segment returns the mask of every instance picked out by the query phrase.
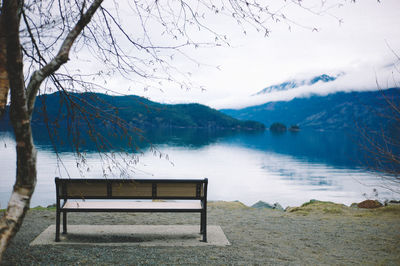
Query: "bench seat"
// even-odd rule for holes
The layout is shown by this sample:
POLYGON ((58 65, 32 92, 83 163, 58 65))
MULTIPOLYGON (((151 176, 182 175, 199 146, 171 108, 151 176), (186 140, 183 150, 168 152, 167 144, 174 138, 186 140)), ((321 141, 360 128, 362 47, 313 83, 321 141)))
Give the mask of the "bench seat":
POLYGON ((192 210, 194 211, 198 211, 202 209, 201 202, 150 202, 128 201, 67 201, 65 205, 60 210, 66 209, 71 211, 81 209, 86 211, 91 209, 96 210, 96 209, 103 210, 105 209, 110 210, 117 209, 140 211, 144 211, 148 210, 152 212, 159 210, 170 210, 172 209, 177 210, 188 211, 192 210))

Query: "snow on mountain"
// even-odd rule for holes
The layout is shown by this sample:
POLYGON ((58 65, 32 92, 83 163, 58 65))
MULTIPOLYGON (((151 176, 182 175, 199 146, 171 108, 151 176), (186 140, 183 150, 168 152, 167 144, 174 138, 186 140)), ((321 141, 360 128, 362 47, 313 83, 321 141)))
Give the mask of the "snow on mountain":
POLYGON ((267 94, 273 92, 281 91, 285 91, 308 85, 308 86, 313 85, 319 82, 327 83, 335 80, 340 76, 344 74, 342 73, 339 74, 335 76, 331 76, 326 74, 324 74, 307 79, 299 80, 295 79, 283 82, 284 83, 269 86, 260 91, 253 95, 258 95, 267 94))

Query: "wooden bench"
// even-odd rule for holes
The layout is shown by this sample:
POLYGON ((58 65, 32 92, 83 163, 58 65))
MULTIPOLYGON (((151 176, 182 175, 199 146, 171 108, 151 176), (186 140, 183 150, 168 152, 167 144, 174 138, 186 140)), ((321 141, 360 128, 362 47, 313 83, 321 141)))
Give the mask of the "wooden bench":
POLYGON ((207 191, 208 179, 186 179, 184 180, 178 179, 77 179, 64 179, 55 177, 56 189, 56 234, 55 241, 60 242, 60 220, 61 212, 63 215, 63 234, 67 234, 67 212, 187 212, 191 213, 196 212, 200 212, 200 234, 202 234, 202 241, 207 242, 207 230, 206 226, 207 220, 206 214, 207 204, 207 191), (175 201, 132 201, 134 200, 177 200, 175 201), (94 200, 103 200, 101 201, 92 201, 94 200))

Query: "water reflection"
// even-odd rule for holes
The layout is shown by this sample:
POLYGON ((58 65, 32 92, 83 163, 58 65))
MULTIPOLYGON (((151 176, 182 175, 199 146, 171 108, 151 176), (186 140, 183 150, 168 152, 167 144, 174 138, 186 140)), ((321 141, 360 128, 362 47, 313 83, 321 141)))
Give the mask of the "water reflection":
MULTIPOLYGON (((130 135, 131 141, 137 148, 136 151, 138 152, 148 149, 151 145, 166 144, 172 146, 179 146, 197 148, 217 142, 228 137, 233 136, 239 132, 228 130, 214 130, 187 128, 146 128, 130 135)), ((52 142, 45 127, 34 127, 33 132, 35 143, 38 147, 48 150, 56 150, 59 152, 74 152, 74 146, 71 134, 65 131, 54 133, 52 142)), ((107 141, 109 145, 103 147, 105 152, 118 151, 122 149, 126 149, 130 144, 128 138, 120 135, 113 134, 113 132, 99 132, 107 141)), ((97 152, 98 147, 91 137, 83 130, 79 135, 79 149, 83 152, 97 152)))
MULTIPOLYGON (((380 185, 380 180, 375 174, 364 171, 360 166, 360 152, 353 139, 345 133, 313 132, 302 131, 295 134, 289 133, 274 135, 269 132, 248 134, 223 131, 174 130, 167 129, 163 130, 149 130, 146 134, 147 142, 141 145, 142 154, 130 173, 133 178, 209 178, 210 185, 209 200, 239 200, 249 205, 261 200, 272 203, 277 202, 284 206, 301 204, 311 199, 328 200, 348 204, 365 199, 362 193, 368 193, 380 185), (160 152, 168 154, 169 160, 156 158, 149 148, 149 143, 156 144, 160 152)), ((38 184, 32 200, 32 206, 53 204, 55 199, 54 176, 66 176, 77 177, 81 176, 97 178, 103 175, 104 165, 88 141, 83 146, 86 151, 86 166, 81 173, 76 167, 76 160, 71 148, 65 143, 59 143, 57 147, 63 162, 63 168, 57 162, 53 147, 40 131, 35 131, 35 139, 38 149, 38 184)), ((3 208, 7 202, 15 174, 15 155, 14 142, 11 133, 3 132, 0 136, 0 160, 3 172, 0 178, 0 203, 3 208)), ((396 196, 385 190, 379 190, 380 197, 394 198, 396 196)), ((123 147, 124 143, 116 141, 115 145, 123 147)), ((120 177, 116 174, 108 177, 120 177)))
POLYGON ((267 131, 263 133, 251 135, 243 134, 236 135, 229 140, 232 143, 263 151, 269 151, 293 156, 306 162, 311 162, 324 163, 340 167, 347 167, 354 168, 363 166, 363 151, 360 147, 356 137, 353 133, 344 131, 340 132, 303 131, 299 132, 286 132, 279 134, 275 134, 267 131))
MULTIPOLYGON (((141 152, 147 149, 152 145, 158 145, 163 144, 171 146, 184 147, 196 149, 215 143, 227 143, 264 151, 269 151, 281 154, 291 155, 306 162, 311 162, 324 163, 339 167, 354 168, 363 166, 364 159, 363 152, 360 148, 356 136, 349 132, 325 132, 313 131, 287 132, 276 134, 269 131, 261 132, 238 132, 226 130, 187 129, 171 128, 158 129, 152 128, 148 128, 131 136, 137 152, 141 152)), ((55 138, 55 143, 50 142, 47 131, 44 127, 34 127, 34 132, 35 144, 40 148, 46 150, 53 150, 57 149, 58 152, 70 152, 74 151, 74 146, 70 135, 65 131, 57 133, 55 138)), ((111 145, 110 147, 104 147, 104 151, 117 151, 121 149, 126 149, 129 145, 127 139, 120 136, 107 133, 102 133, 111 145)), ((80 150, 87 153, 97 152, 97 146, 83 130, 79 136, 80 150)))

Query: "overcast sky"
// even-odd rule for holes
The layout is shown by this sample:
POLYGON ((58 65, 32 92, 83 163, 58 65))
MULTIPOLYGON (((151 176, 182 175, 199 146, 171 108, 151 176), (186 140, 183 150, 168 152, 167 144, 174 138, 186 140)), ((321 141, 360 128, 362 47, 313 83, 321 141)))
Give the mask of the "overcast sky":
MULTIPOLYGON (((193 56, 200 61, 209 64, 193 71, 192 80, 205 87, 205 91, 194 89, 188 91, 170 88, 163 88, 163 93, 156 89, 145 90, 136 88, 125 81, 124 88, 130 87, 129 93, 147 97, 152 100, 167 103, 197 102, 216 108, 235 108, 277 100, 289 100, 295 97, 303 97, 313 93, 327 94, 336 91, 363 90, 377 90, 377 79, 381 87, 393 87, 393 71, 400 68, 398 61, 391 49, 400 55, 400 0, 381 0, 381 4, 374 0, 361 0, 354 3, 348 2, 342 7, 331 10, 330 14, 315 16, 301 12, 291 14, 299 23, 318 27, 318 32, 298 26, 293 26, 290 31, 284 26, 272 26, 270 36, 266 38, 261 34, 249 31, 247 35, 232 33, 231 38, 232 48, 220 47, 209 49, 200 49, 193 56), (292 91, 257 97, 251 95, 266 87, 293 79, 305 79, 322 74, 337 75, 343 73, 336 81, 324 84, 318 83, 311 87, 303 87, 292 91), (343 23, 338 23, 340 18, 343 23)), ((108 86, 112 89, 121 90, 121 79, 109 80, 108 86)))

